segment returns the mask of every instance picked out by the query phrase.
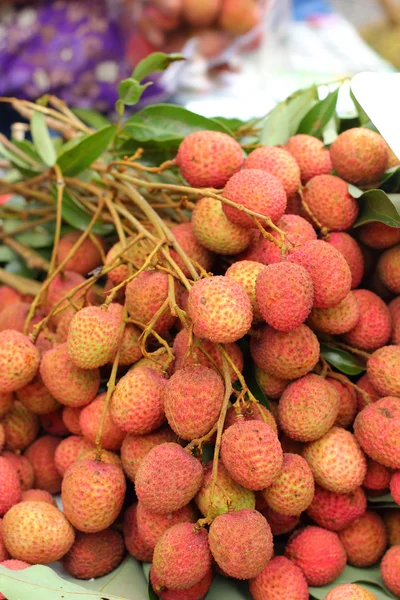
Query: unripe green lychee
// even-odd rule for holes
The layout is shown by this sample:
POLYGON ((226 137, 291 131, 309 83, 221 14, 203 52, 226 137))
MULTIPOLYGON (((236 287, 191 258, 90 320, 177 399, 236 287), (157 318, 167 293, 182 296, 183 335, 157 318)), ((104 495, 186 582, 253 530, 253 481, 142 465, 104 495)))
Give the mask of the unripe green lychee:
POLYGON ((386 528, 382 519, 378 514, 371 511, 367 511, 346 528, 339 532, 339 536, 347 554, 347 559, 350 564, 357 567, 366 567, 371 566, 377 562, 382 556, 387 546, 387 535, 386 528))
POLYGON ((61 488, 61 482, 62 478, 57 469, 55 463, 55 453, 57 448, 61 441, 61 438, 56 437, 49 435, 45 435, 36 440, 26 449, 25 454, 26 458, 31 462, 35 474, 34 487, 45 490, 52 494, 60 493, 61 488))
POLYGON ((260 574, 249 582, 251 595, 254 600, 282 600, 286 596, 292 600, 308 600, 309 596, 307 582, 300 568, 294 564, 284 556, 277 556, 272 558, 260 574))
POLYGON ((121 457, 123 469, 128 478, 134 482, 138 468, 142 460, 151 449, 156 446, 166 442, 175 442, 177 438, 176 434, 170 429, 168 427, 164 427, 148 434, 140 435, 136 435, 130 434, 126 435, 121 447, 121 457))
POLYGON ((244 156, 240 145, 235 139, 224 133, 213 131, 198 131, 190 134, 182 141, 179 147, 176 162, 184 179, 193 187, 222 188, 231 176, 241 169, 244 161, 244 156))
POLYGON ((263 170, 277 177, 281 182, 288 197, 296 193, 301 185, 300 172, 300 168, 293 156, 284 148, 264 146, 253 151, 244 162, 244 169, 258 169, 263 170))
POLYGON ((356 240, 347 233, 334 231, 330 233, 329 237, 326 241, 340 252, 347 262, 351 272, 351 288, 353 289, 358 287, 364 275, 364 258, 361 249, 356 240))
POLYGON ((37 415, 29 411, 23 404, 16 400, 13 405, 3 418, 1 422, 5 432, 5 447, 10 450, 23 450, 34 441, 38 433, 39 427, 39 423, 37 415))
POLYGON ((364 514, 367 506, 367 500, 363 490, 360 486, 348 494, 338 494, 324 489, 319 486, 315 486, 315 494, 313 499, 307 510, 307 514, 320 526, 331 531, 339 531, 348 527, 351 523, 364 514))
POLYGON ((368 290, 357 289, 352 292, 359 306, 360 316, 355 326, 344 334, 343 338, 347 344, 366 351, 373 351, 383 346, 389 340, 391 332, 391 319, 389 309, 380 297, 368 290))
POLYGON ((333 175, 317 175, 308 181, 304 189, 304 199, 311 212, 316 218, 321 225, 330 229, 341 231, 348 229, 353 225, 357 218, 359 210, 358 203, 350 194, 348 190, 348 184, 342 179, 333 175))
POLYGON ((40 358, 39 352, 28 337, 19 332, 9 329, 0 332, 0 392, 4 393, 11 392, 21 389, 32 380, 38 370, 40 358))
POLYGON ((313 308, 308 318, 307 323, 313 330, 331 335, 338 335, 346 333, 355 328, 360 318, 360 306, 353 292, 349 292, 345 298, 335 306, 330 308, 313 308))
POLYGON ((385 466, 396 469, 400 468, 400 450, 398 442, 400 431, 400 398, 387 396, 375 402, 370 404, 359 413, 356 418, 354 424, 354 433, 359 443, 368 456, 385 466))
POLYGON ((289 139, 285 147, 295 159, 299 166, 301 173, 301 177, 303 184, 307 183, 310 179, 318 175, 327 174, 332 173, 332 165, 329 150, 325 148, 322 141, 312 136, 304 134, 297 134, 289 139))
POLYGON ((117 531, 110 529, 106 529, 96 533, 87 533, 77 532, 74 543, 66 555, 62 558, 61 562, 65 570, 73 577, 79 579, 90 579, 107 575, 119 565, 123 558, 125 550, 124 543, 121 534, 117 531))
MULTIPOLYGON (((103 393, 98 396, 88 405, 83 408, 79 420, 83 437, 93 446, 96 442, 98 429, 102 420, 102 416, 107 394, 103 393)), ((119 450, 125 437, 126 433, 115 424, 111 417, 110 405, 108 407, 103 425, 102 434, 100 442, 102 447, 107 450, 119 450)))
POLYGON ((330 148, 330 154, 333 167, 340 177, 351 183, 361 185, 379 181, 386 169, 388 158, 388 152, 387 145, 383 138, 377 133, 371 130, 360 127, 345 130, 340 134, 333 143, 330 148))

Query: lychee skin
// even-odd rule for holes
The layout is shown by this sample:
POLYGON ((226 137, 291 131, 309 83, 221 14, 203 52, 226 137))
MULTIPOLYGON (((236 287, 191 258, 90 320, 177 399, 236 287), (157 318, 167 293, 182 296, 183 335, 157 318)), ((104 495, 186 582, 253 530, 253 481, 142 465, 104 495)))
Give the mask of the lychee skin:
POLYGON ((239 579, 250 579, 259 575, 273 555, 273 542, 271 530, 265 518, 258 511, 249 509, 242 509, 231 513, 227 513, 219 516, 212 522, 209 532, 209 544, 212 555, 223 572, 232 577, 239 579))
POLYGON ((65 437, 69 435, 69 432, 64 423, 62 419, 62 415, 60 410, 48 414, 40 415, 39 418, 40 424, 44 431, 50 435, 65 437))
POLYGON ((26 409, 24 405, 18 401, 15 401, 12 407, 6 414, 2 420, 2 424, 5 434, 5 447, 9 450, 24 450, 30 443, 34 441, 38 434, 39 426, 38 417, 27 409, 26 409))
POLYGON ((221 451, 221 458, 224 465, 233 479, 245 488, 252 490, 260 490, 269 486, 281 470, 283 459, 282 449, 276 434, 270 426, 260 421, 245 421, 236 423, 227 429, 222 436, 221 451))
POLYGON ((40 358, 39 352, 29 338, 21 333, 13 330, 7 329, 0 332, 0 392, 5 393, 15 391, 23 387, 31 381, 36 373, 39 366, 40 358))
POLYGON ((341 584, 331 590, 325 598, 325 600, 377 600, 376 596, 369 591, 363 587, 357 584, 341 584))
POLYGON ((255 373, 256 378, 258 383, 263 390, 267 397, 272 400, 276 400, 280 398, 284 390, 287 386, 289 382, 288 380, 278 378, 274 376, 256 366, 255 373))
POLYGON ((27 409, 36 414, 48 414, 57 410, 60 408, 60 404, 53 398, 43 383, 38 373, 28 384, 16 392, 17 397, 24 405, 27 409))
POLYGON ((25 456, 31 463, 33 467, 35 475, 34 483, 35 487, 45 490, 52 494, 60 493, 61 483, 62 478, 57 470, 55 462, 55 453, 57 448, 61 441, 61 438, 49 435, 45 435, 34 441, 25 451, 25 456))
POLYGON ((10 392, 0 392, 0 419, 9 411, 12 406, 14 401, 14 397, 12 393, 10 392))
POLYGON ((306 461, 300 456, 295 454, 285 453, 283 457, 282 469, 278 476, 274 479, 271 485, 262 492, 263 497, 271 508, 281 514, 292 516, 296 516, 308 508, 312 501, 314 494, 314 481, 312 473, 306 461))
MULTIPOLYGON (((85 281, 85 278, 80 274, 73 271, 65 271, 61 274, 57 275, 53 281, 51 282, 47 291, 47 301, 45 309, 47 309, 48 314, 57 303, 57 310, 60 308, 66 309, 70 307, 69 300, 62 300, 71 290, 85 281)), ((84 305, 85 297, 85 289, 80 289, 71 298, 74 303, 80 308, 84 305)), ((51 323, 55 326, 58 324, 65 310, 61 310, 58 314, 51 317, 51 323)), ((89 294, 89 300, 91 297, 90 292, 89 294)))
POLYGON ((79 419, 82 408, 80 407, 75 408, 73 407, 65 406, 62 410, 62 419, 65 425, 71 434, 78 435, 82 435, 82 431, 79 423, 79 419))
POLYGON ((380 257, 377 266, 377 272, 382 282, 388 289, 397 294, 400 294, 400 245, 398 245, 385 251, 380 257))
MULTIPOLYGON (((64 269, 86 275, 102 264, 102 257, 99 248, 104 249, 104 243, 102 237, 95 235, 96 244, 91 238, 87 237, 80 246, 75 255, 68 260, 64 266, 64 269)), ((57 255, 57 261, 59 265, 62 262, 83 233, 79 231, 72 231, 61 237, 58 248, 57 255)))
MULTIPOLYGON (((275 511, 268 506, 263 507, 265 508, 260 508, 256 506, 257 510, 259 510, 265 517, 270 525, 273 536, 283 535, 290 532, 295 529, 298 524, 300 520, 299 516, 293 516, 283 515, 275 511)), ((263 500, 264 504, 266 502, 263 500)), ((259 504, 257 501, 257 505, 259 504)))
MULTIPOLYGON (((95 445, 98 431, 102 418, 103 411, 106 400, 107 394, 103 393, 98 396, 88 405, 82 408, 79 420, 82 434, 89 444, 95 445)), ((110 407, 109 405, 105 418, 103 426, 101 439, 100 442, 103 449, 114 451, 119 450, 125 437, 126 433, 119 428, 112 419, 110 413, 110 407)))
POLYGON ((365 456, 360 448, 356 439, 350 432, 338 427, 333 427, 330 431, 317 441, 312 442, 305 447, 303 451, 303 455, 309 465, 314 476, 315 482, 323 488, 336 493, 349 493, 358 487, 361 486, 366 473, 366 461, 365 456))
POLYGON ((146 562, 151 562, 153 557, 153 547, 146 543, 139 533, 137 523, 137 509, 138 503, 135 503, 128 508, 124 514, 123 531, 125 545, 129 553, 138 560, 146 562))
POLYGON ((330 148, 330 153, 332 164, 338 175, 347 181, 356 185, 362 185, 379 181, 386 169, 388 158, 388 152, 387 145, 382 137, 374 131, 364 128, 359 127, 347 130, 341 133, 332 144, 330 148))
POLYGON ((257 277, 256 286, 256 295, 258 308, 266 322, 278 331, 293 331, 303 323, 309 315, 313 302, 313 285, 310 275, 304 267, 286 262, 281 262, 266 266, 257 277))
POLYGON ((360 317, 355 326, 344 334, 343 338, 347 344, 366 351, 373 351, 383 346, 389 340, 391 332, 391 318, 388 308, 381 298, 369 290, 358 289, 352 292, 359 306, 360 317))
POLYGON ((241 169, 244 161, 244 156, 240 145, 235 139, 224 133, 213 131, 198 131, 190 134, 182 141, 179 147, 176 162, 184 179, 193 187, 222 188, 231 176, 241 169))
POLYGON ((278 427, 274 416, 270 410, 258 403, 247 407, 244 405, 239 413, 237 411, 237 407, 232 406, 228 408, 224 425, 224 430, 238 422, 249 421, 259 421, 267 423, 278 436, 278 427))
POLYGON ((4 458, 0 457, 0 480, 1 484, 0 489, 0 516, 4 516, 11 507, 20 501, 21 497, 21 487, 17 472, 4 458))
MULTIPOLYGON (((284 214, 276 224, 286 235, 286 240, 287 250, 289 254, 295 251, 298 247, 307 242, 317 239, 317 235, 312 225, 302 217, 296 214, 284 214)), ((282 258, 281 254, 281 250, 276 244, 264 238, 259 243, 261 255, 260 261, 266 264, 270 264, 280 262, 282 258)), ((280 240, 280 234, 274 230, 268 231, 276 240, 280 240)))
POLYGON ((375 402, 382 397, 372 385, 366 372, 357 380, 357 387, 362 389, 367 395, 362 394, 359 390, 356 390, 357 398, 357 411, 360 412, 364 408, 370 403, 375 402))
POLYGON ((232 279, 243 286, 250 300, 253 312, 253 318, 255 322, 259 322, 263 320, 263 318, 259 310, 256 295, 256 282, 259 275, 264 268, 264 264, 254 261, 238 261, 232 264, 226 271, 225 276, 232 279))
MULTIPOLYGON (((198 241, 194 233, 192 223, 187 222, 185 223, 181 223, 171 228, 171 232, 175 237, 182 249, 188 256, 192 260, 199 264, 206 272, 211 269, 214 258, 214 254, 198 241)), ((190 275, 189 270, 175 250, 171 250, 171 255, 186 276, 190 275)))
POLYGON ((197 202, 192 214, 192 221, 193 233, 201 245, 213 252, 223 255, 233 255, 243 251, 249 246, 251 234, 250 230, 235 224, 228 219, 223 211, 222 204, 218 199, 204 197, 197 202))
POLYGON ((381 513, 388 533, 388 542, 389 546, 393 546, 400 545, 400 511, 397 509, 386 509, 381 513))
POLYGON ((368 491, 376 492, 382 495, 389 489, 392 470, 377 462, 367 457, 367 472, 365 477, 363 481, 363 487, 368 491))
POLYGON ((10 558, 10 556, 4 544, 2 531, 3 521, 0 517, 0 558, 1 562, 2 562, 10 558))
POLYGON ((166 514, 178 510, 190 502, 200 488, 203 477, 203 470, 200 462, 175 443, 164 443, 151 449, 143 459, 136 474, 135 487, 138 499, 147 508, 155 513, 166 514))
POLYGON ((313 306, 317 308, 329 308, 335 306, 348 295, 351 288, 351 274, 350 269, 343 255, 335 248, 322 240, 315 240, 306 243, 300 247, 288 257, 289 261, 304 267, 310 274, 314 287, 314 295, 313 306))
POLYGON ((347 233, 334 231, 330 233, 327 242, 341 253, 347 262, 351 272, 351 289, 357 288, 362 280, 364 273, 364 258, 360 247, 354 238, 347 233))
POLYGON ((309 585, 316 586, 327 585, 336 579, 344 569, 346 564, 346 552, 337 534, 322 528, 313 526, 309 526, 297 531, 290 537, 285 550, 285 556, 301 569, 309 585))
POLYGON ((360 306, 354 293, 350 292, 345 298, 334 307, 328 308, 313 308, 309 316, 307 323, 313 330, 331 335, 338 335, 346 333, 355 328, 360 318, 360 306))
POLYGON ((32 466, 29 460, 25 457, 19 454, 9 451, 3 451, 2 456, 17 472, 22 492, 31 488, 32 488, 34 480, 34 471, 32 466))
POLYGON ((154 552, 153 565, 154 572, 162 586, 176 590, 188 588, 196 584, 208 573, 211 563, 211 557, 208 545, 208 536, 205 529, 196 530, 192 523, 181 523, 175 525, 166 531, 157 542, 154 552))
POLYGON ((72 464, 65 474, 62 484, 62 500, 65 514, 70 522, 78 529, 86 533, 95 533, 109 527, 116 519, 122 507, 126 489, 126 481, 121 469, 113 465, 90 460, 84 460, 72 464))
POLYGON ((400 433, 400 398, 387 396, 369 405, 358 414, 354 423, 354 433, 358 442, 369 457, 383 465, 395 469, 400 469, 400 450, 398 442, 400 433))
POLYGON ((292 600, 308 600, 309 596, 307 582, 300 568, 283 556, 277 556, 272 558, 264 569, 258 576, 250 580, 249 584, 251 595, 254 600, 281 600, 286 596, 292 600))
POLYGON ((340 538, 347 554, 347 559, 350 564, 357 567, 367 567, 376 563, 382 556, 387 546, 387 533, 386 528, 382 519, 379 515, 371 511, 367 511, 350 525, 339 533, 340 538))
POLYGON ((111 312, 95 306, 89 306, 78 311, 74 316, 70 324, 67 341, 69 359, 70 358, 74 364, 83 369, 94 369, 104 365, 112 360, 114 357, 121 339, 121 318, 111 312))
POLYGON ((124 543, 121 534, 114 530, 107 529, 96 533, 87 533, 77 532, 74 543, 66 555, 62 558, 61 562, 64 568, 69 574, 78 579, 90 579, 106 575, 116 568, 122 560, 125 550, 124 543))
POLYGON ((145 508, 143 504, 139 502, 137 506, 136 518, 137 518, 138 533, 145 543, 154 549, 161 536, 171 527, 179 523, 195 523, 197 519, 196 511, 190 504, 181 508, 177 511, 167 514, 160 514, 154 513, 145 508))
POLYGON ((367 500, 364 492, 360 486, 348 494, 338 494, 324 489, 316 485, 314 498, 307 510, 308 515, 320 526, 331 531, 339 531, 348 527, 351 523, 364 514, 367 506, 367 500))
POLYGON ((394 345, 389 345, 378 349, 371 356, 367 363, 367 373, 369 380, 372 385, 381 396, 400 396, 400 378, 398 368, 400 361, 400 346, 394 345))
POLYGON ((389 590, 398 596, 400 596, 400 545, 394 546, 387 551, 382 560, 380 568, 383 581, 389 590))
POLYGON ((173 590, 160 586, 159 580, 155 574, 153 567, 150 570, 150 580, 154 589, 161 600, 198 600, 205 597, 211 585, 213 577, 213 572, 211 567, 205 576, 197 583, 189 588, 182 590, 173 590))
POLYGON ((256 335, 251 338, 250 343, 250 351, 253 359, 257 367, 281 379, 293 380, 303 376, 313 369, 319 360, 320 346, 317 338, 310 328, 303 324, 294 330, 289 332, 283 332, 277 331, 269 326, 265 326, 258 331, 256 335))
POLYGON ((330 229, 341 231, 349 229, 353 225, 357 218, 359 210, 358 203, 350 194, 348 190, 348 184, 342 179, 333 175, 317 175, 308 181, 304 189, 304 199, 309 208, 321 225, 330 229))
POLYGON ((217 421, 221 410, 225 390, 222 378, 212 369, 198 365, 182 369, 173 374, 166 384, 162 394, 165 413, 170 426, 181 439, 189 440, 199 438, 209 432, 217 421))
MULTIPOLYGON (((245 208, 262 215, 268 217, 275 223, 282 217, 285 211, 287 203, 287 197, 281 181, 277 177, 259 169, 245 169, 237 173, 231 177, 225 186, 223 193, 223 197, 245 208)), ((228 219, 234 223, 243 227, 254 228, 254 222, 253 218, 236 208, 227 204, 223 204, 223 210, 228 219)))
POLYGON ((53 506, 57 506, 55 501, 52 495, 48 492, 44 490, 38 489, 31 489, 22 492, 21 497, 21 502, 32 501, 38 501, 45 502, 53 506))
POLYGON ((364 225, 359 229, 359 238, 362 243, 371 248, 378 249, 386 249, 400 243, 400 228, 390 227, 382 222, 374 221, 376 222, 371 222, 364 225))
POLYGON ((74 542, 74 530, 62 512, 56 507, 42 501, 28 501, 14 505, 3 518, 3 538, 6 548, 13 558, 33 564, 48 564, 58 560, 68 552, 74 542))
POLYGON ((397 470, 392 476, 390 482, 390 491, 392 496, 394 500, 397 504, 400 504, 400 470, 397 470))
POLYGON ((351 387, 351 383, 346 377, 343 381, 339 381, 330 377, 327 377, 327 381, 339 391, 340 401, 339 411, 334 424, 339 427, 348 428, 353 422, 357 412, 357 398, 356 393, 353 387, 351 387))
POLYGON ((215 276, 199 280, 193 285, 189 293, 188 313, 193 322, 193 331, 197 337, 206 339, 216 343, 228 343, 235 342, 246 334, 250 329, 253 317, 251 303, 243 287, 235 281, 223 276, 215 276))
POLYGON ((165 418, 162 396, 163 390, 167 381, 153 370, 146 367, 139 367, 130 371, 120 379, 111 397, 110 412, 112 420, 119 429, 127 433, 136 434, 144 434, 155 430, 164 422, 165 418))
POLYGON ((61 441, 57 447, 54 456, 54 460, 55 466, 59 474, 63 477, 69 466, 77 460, 81 451, 88 450, 93 448, 92 444, 90 443, 81 436, 72 435, 61 441))
POLYGON ((307 183, 310 179, 318 175, 327 174, 332 173, 332 165, 329 151, 324 146, 323 142, 312 136, 304 134, 297 134, 289 139, 285 147, 295 159, 299 166, 301 173, 301 177, 303 184, 307 183))
POLYGON ((64 343, 46 352, 43 356, 40 367, 40 374, 45 385, 48 389, 52 396, 62 404, 67 406, 78 407, 84 406, 93 400, 97 394, 100 383, 100 373, 98 369, 88 370, 81 369, 73 363, 69 357, 68 352, 67 344, 64 343))
POLYGON ((177 437, 173 431, 166 427, 164 427, 156 431, 143 435, 136 435, 128 434, 123 441, 121 448, 121 457, 123 469, 128 478, 134 482, 138 468, 142 460, 151 449, 156 446, 166 442, 172 442, 176 441, 177 437))
POLYGON ((323 378, 315 374, 309 374, 287 385, 282 395, 278 407, 278 415, 279 423, 284 432, 292 439, 304 442, 309 442, 319 439, 328 432, 333 425, 338 414, 340 406, 340 396, 336 388, 323 378))
POLYGON ((286 150, 282 148, 264 146, 253 151, 244 162, 244 169, 258 169, 263 170, 277 177, 281 182, 288 197, 296 193, 300 187, 301 183, 300 172, 300 168, 293 156, 286 150))

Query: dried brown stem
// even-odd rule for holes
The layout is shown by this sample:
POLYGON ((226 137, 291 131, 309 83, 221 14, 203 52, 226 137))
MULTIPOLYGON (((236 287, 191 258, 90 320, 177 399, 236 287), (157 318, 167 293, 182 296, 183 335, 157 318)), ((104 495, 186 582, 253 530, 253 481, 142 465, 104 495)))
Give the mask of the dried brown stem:
POLYGON ((353 347, 344 343, 335 341, 335 346, 336 346, 345 350, 364 359, 366 361, 368 361, 371 356, 372 355, 368 353, 359 349, 353 347))
POLYGON ((0 280, 2 283, 11 287, 23 295, 32 295, 38 294, 41 288, 41 284, 35 281, 15 274, 10 273, 2 268, 0 268, 0 280))

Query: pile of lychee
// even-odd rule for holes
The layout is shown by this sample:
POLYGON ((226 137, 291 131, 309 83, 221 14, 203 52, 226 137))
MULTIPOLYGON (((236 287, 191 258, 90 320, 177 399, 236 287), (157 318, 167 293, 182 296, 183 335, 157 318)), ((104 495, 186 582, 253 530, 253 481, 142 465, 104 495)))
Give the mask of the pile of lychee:
MULTIPOLYGON (((90 236, 43 292, 39 308, 30 315, 31 300, 3 285, 0 295, 0 564, 14 570, 60 560, 68 574, 86 580, 115 570, 127 552, 140 561, 152 562, 150 578, 155 593, 164 600, 201 600, 210 588, 214 572, 248 582, 254 600, 308 600, 310 587, 332 584, 348 564, 362 568, 380 563, 383 583, 400 598, 400 230, 375 220, 354 229, 361 206, 349 191, 348 182, 363 189, 377 187, 388 169, 399 162, 378 132, 358 127, 340 134, 328 150, 318 138, 295 134, 284 147, 258 147, 246 157, 236 139, 214 131, 193 132, 180 145, 174 166, 190 188, 202 188, 189 219, 170 227, 182 253, 170 248, 171 264, 160 249, 152 255, 148 237, 109 246, 99 236, 90 236), (356 357, 363 375, 347 377, 321 356, 321 342, 356 357), (110 266, 102 299, 84 286, 86 276, 102 265, 110 266), (399 509, 374 510, 367 500, 390 492, 399 509), (268 400, 261 405, 247 385, 245 374, 252 372, 268 400), (61 491, 61 504, 53 499, 61 491)), ((349 583, 327 591, 326 600, 372 600, 377 597, 360 584, 349 583)), ((60 238, 58 263, 64 259, 81 233, 73 232, 60 238)))

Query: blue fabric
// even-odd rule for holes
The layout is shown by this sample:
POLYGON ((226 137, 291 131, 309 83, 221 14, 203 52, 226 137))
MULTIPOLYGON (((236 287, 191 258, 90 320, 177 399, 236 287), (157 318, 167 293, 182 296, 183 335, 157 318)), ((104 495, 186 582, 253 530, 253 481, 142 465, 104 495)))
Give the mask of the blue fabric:
POLYGON ((305 20, 317 15, 329 14, 333 12, 333 10, 329 0, 293 0, 293 12, 295 20, 305 20))

